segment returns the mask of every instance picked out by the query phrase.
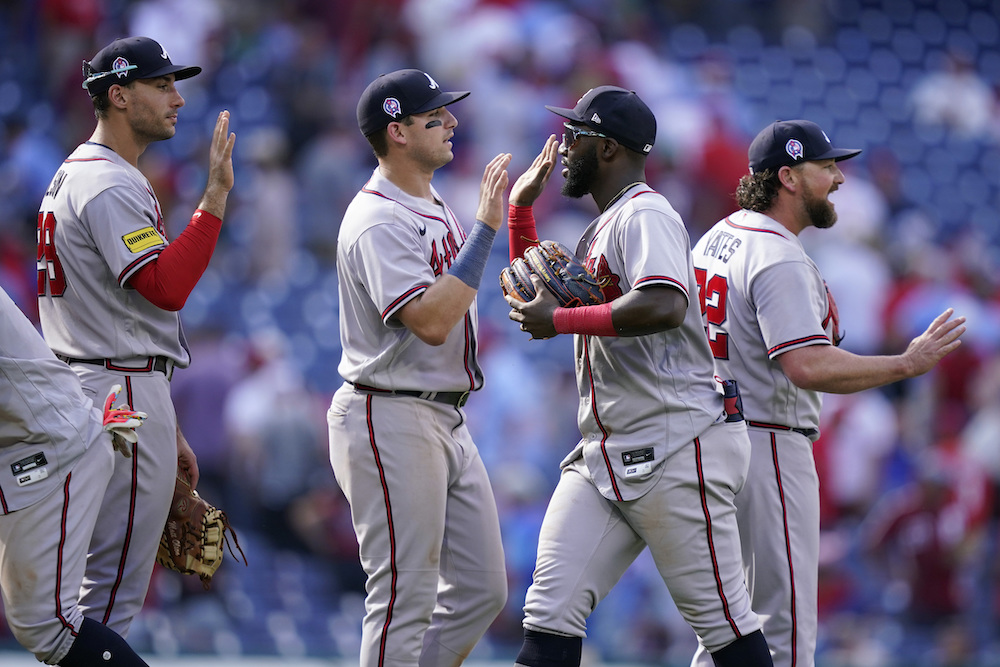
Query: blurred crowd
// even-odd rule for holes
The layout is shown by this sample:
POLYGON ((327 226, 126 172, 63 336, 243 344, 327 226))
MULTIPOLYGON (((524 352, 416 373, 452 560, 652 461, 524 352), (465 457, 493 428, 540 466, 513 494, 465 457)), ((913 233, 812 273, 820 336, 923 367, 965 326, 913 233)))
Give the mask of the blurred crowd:
MULTIPOLYGON (((833 196, 840 218, 835 228, 801 235, 838 301, 845 348, 861 354, 897 353, 947 306, 969 319, 963 346, 923 378, 851 396, 827 396, 816 454, 823 494, 819 665, 1000 665, 998 550, 1000 457, 1000 8, 998 0, 429 0, 0 0, 0 283, 29 316, 35 317, 35 219, 40 198, 61 161, 94 128, 93 112, 81 84, 81 62, 117 36, 148 35, 166 46, 174 63, 203 66, 204 73, 177 86, 186 100, 174 139, 151 146, 141 159, 174 236, 185 226, 204 187, 209 135, 219 109, 231 110, 237 178, 216 256, 181 315, 194 353, 191 368, 176 372, 172 386, 182 428, 200 458, 202 495, 227 510, 247 551, 251 567, 227 560, 210 592, 158 570, 150 598, 130 640, 140 651, 350 655, 356 653, 363 586, 349 514, 327 460, 325 411, 340 380, 335 248, 341 213, 376 165, 354 119, 357 97, 375 75, 403 67, 424 68, 446 89, 473 91, 455 110, 455 158, 434 180, 459 217, 471 223, 485 162, 501 151, 513 153, 512 178, 524 170, 560 122, 543 105, 571 106, 591 86, 612 83, 636 90, 657 114, 660 129, 646 175, 683 216, 693 240, 736 206, 733 195, 753 134, 775 118, 808 118, 822 125, 837 144, 865 149, 843 167, 847 181, 833 196)), ((531 576, 538 527, 562 458, 578 439, 571 339, 529 342, 507 319, 508 308, 489 278, 506 265, 506 243, 497 243, 479 300, 486 385, 466 406, 472 430, 495 484, 509 568, 510 602, 477 651, 483 657, 510 658, 520 644, 520 607, 531 576)), ((592 617, 586 649, 594 660, 686 664, 695 643, 648 558, 642 557, 592 617)), ((551 186, 534 208, 541 235, 571 245, 596 213, 590 200, 567 201, 551 186)), ((0 619, 0 645, 12 642, 0 619)))

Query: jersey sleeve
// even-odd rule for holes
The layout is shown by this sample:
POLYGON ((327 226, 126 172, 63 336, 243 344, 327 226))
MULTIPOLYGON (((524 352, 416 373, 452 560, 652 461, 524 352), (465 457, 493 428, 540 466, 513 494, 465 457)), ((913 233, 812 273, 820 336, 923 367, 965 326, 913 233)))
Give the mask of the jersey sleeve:
POLYGON ((823 326, 823 319, 827 311, 826 290, 816 269, 804 262, 791 261, 773 265, 755 275, 751 288, 752 297, 757 313, 757 317, 769 358, 773 359, 782 353, 796 348, 820 344, 832 344, 823 326))
POLYGON ((375 224, 360 234, 349 256, 354 273, 379 311, 385 325, 395 328, 403 326, 393 317, 404 305, 424 291, 436 278, 428 260, 417 250, 423 248, 415 230, 399 225, 375 224))
POLYGON ((680 290, 690 302, 688 281, 689 269, 690 239, 681 221, 657 209, 639 209, 627 218, 618 230, 618 247, 627 251, 623 258, 625 278, 633 289, 651 285, 666 285, 680 290))
POLYGON ((117 276, 118 284, 123 287, 136 270, 152 260, 168 242, 160 230, 159 217, 154 198, 129 187, 110 187, 88 202, 80 217, 86 226, 98 250, 103 257, 113 275, 117 276))

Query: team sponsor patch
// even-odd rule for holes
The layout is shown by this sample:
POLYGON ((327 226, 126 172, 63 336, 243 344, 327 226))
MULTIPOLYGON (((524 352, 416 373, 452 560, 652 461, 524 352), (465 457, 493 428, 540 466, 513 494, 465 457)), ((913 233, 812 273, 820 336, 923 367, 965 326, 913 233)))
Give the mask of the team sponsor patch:
POLYGON ((47 459, 43 452, 39 452, 15 462, 11 466, 12 473, 16 476, 20 474, 47 464, 47 459))
POLYGON ((154 227, 149 226, 125 235, 122 238, 129 251, 133 253, 138 253, 165 242, 162 236, 158 233, 154 227))

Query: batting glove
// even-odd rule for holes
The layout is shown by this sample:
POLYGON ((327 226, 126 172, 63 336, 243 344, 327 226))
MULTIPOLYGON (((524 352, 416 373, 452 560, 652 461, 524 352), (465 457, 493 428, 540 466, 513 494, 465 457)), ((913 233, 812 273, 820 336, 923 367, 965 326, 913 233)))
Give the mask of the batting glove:
POLYGON ((137 442, 137 436, 134 429, 140 426, 148 416, 145 412, 131 410, 127 408, 115 408, 114 403, 118 397, 122 387, 116 384, 110 390, 104 405, 103 429, 111 434, 114 449, 121 452, 126 458, 131 457, 131 449, 129 445, 137 442))

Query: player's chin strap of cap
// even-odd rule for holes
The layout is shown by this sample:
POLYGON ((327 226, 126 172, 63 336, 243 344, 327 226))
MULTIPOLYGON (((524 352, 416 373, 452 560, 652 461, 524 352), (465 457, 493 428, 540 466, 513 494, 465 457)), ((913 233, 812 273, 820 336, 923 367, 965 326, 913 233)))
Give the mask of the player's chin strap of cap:
POLYGON ((358 383, 349 382, 356 390, 361 392, 391 396, 391 395, 415 397, 420 399, 443 403, 459 408, 463 407, 467 401, 471 391, 428 391, 406 390, 390 390, 373 387, 358 383))

